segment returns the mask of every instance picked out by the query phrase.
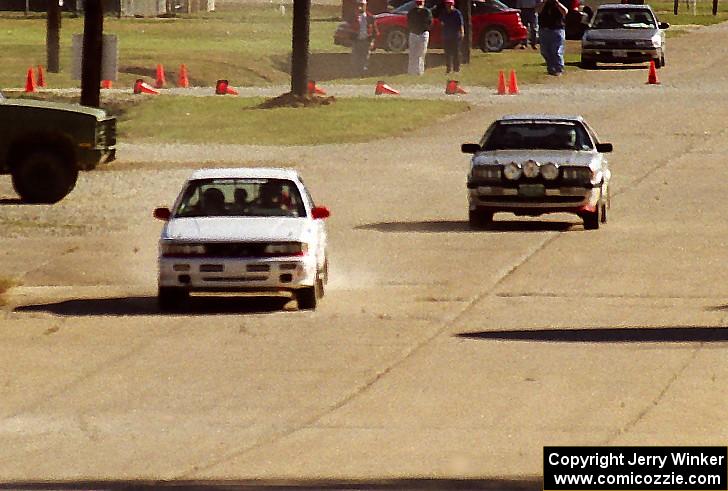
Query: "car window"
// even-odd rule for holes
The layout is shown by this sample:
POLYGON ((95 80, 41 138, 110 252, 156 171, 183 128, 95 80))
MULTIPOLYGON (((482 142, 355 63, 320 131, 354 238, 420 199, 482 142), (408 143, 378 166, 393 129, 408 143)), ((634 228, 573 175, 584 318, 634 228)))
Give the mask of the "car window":
POLYGON ((603 9, 596 12, 592 27, 596 29, 645 29, 649 28, 652 29, 656 28, 656 21, 653 15, 645 10, 603 9))
POLYGON ((208 179, 191 181, 184 191, 174 212, 175 217, 238 216, 277 216, 300 217, 306 216, 305 207, 297 186, 293 181, 282 179, 229 179, 208 179))
POLYGON ((485 1, 474 1, 471 3, 472 13, 475 14, 481 14, 501 12, 509 9, 509 7, 497 0, 489 0, 485 1))
POLYGON ((591 150, 593 146, 591 139, 582 125, 572 121, 499 121, 494 124, 485 135, 480 145, 486 150, 533 149, 576 150, 591 150))

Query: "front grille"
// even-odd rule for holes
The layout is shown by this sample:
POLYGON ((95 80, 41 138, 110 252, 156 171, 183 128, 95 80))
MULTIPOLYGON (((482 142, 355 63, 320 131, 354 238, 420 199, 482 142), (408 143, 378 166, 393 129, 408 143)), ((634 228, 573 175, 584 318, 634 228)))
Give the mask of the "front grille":
POLYGON ((116 145, 116 118, 111 118, 100 122, 97 131, 97 147, 111 147, 116 145))
POLYGON ((268 243, 207 243, 205 246, 206 255, 216 257, 244 258, 247 257, 260 257, 264 256, 264 251, 268 243))

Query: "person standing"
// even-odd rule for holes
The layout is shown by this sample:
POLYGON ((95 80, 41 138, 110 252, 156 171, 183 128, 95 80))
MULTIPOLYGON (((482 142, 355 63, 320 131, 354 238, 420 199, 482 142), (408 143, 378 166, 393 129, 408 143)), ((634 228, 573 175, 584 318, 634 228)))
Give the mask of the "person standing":
POLYGON ((536 6, 536 12, 538 15, 539 41, 541 54, 546 63, 548 74, 555 76, 562 76, 564 67, 565 24, 565 19, 569 10, 558 0, 544 0, 536 6))
POLYGON ((538 37, 538 29, 536 9, 537 0, 517 0, 517 8, 520 9, 520 14, 523 25, 528 29, 528 38, 523 40, 521 45, 521 49, 524 49, 530 41, 532 49, 536 50, 536 45, 538 37))
POLYGON ((444 0, 444 4, 445 8, 439 17, 442 25, 442 37, 443 45, 446 61, 446 73, 455 72, 459 72, 460 66, 460 45, 464 36, 464 23, 462 15, 460 11, 454 7, 454 0, 444 0))
POLYGON ((408 74, 413 75, 423 75, 425 68, 425 58, 429 40, 429 30, 431 29, 433 21, 432 13, 424 6, 425 0, 416 0, 416 5, 407 13, 407 22, 409 33, 408 43, 409 49, 409 55, 408 74))
POLYGON ((351 61, 352 69, 355 75, 361 77, 365 75, 368 69, 368 64, 370 53, 373 48, 375 39, 379 35, 374 16, 367 9, 367 4, 366 0, 357 0, 357 9, 352 18, 348 20, 352 33, 352 44, 351 61))

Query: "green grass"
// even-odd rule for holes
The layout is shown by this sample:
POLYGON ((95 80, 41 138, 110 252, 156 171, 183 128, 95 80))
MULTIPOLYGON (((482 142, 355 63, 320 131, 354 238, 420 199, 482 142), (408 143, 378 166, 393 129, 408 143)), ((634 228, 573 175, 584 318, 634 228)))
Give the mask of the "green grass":
POLYGON ((118 127, 122 141, 142 141, 153 138, 154 142, 218 143, 276 145, 307 145, 333 143, 362 142, 402 134, 432 123, 440 119, 469 109, 467 103, 456 101, 425 101, 401 99, 380 100, 367 98, 340 99, 329 105, 299 109, 291 108, 260 109, 255 106, 263 102, 263 98, 206 98, 159 96, 131 106, 121 115, 118 127))
MULTIPOLYGON (((137 78, 153 79, 157 63, 165 66, 168 82, 173 83, 180 65, 186 63, 192 85, 212 86, 218 78, 229 79, 234 86, 286 84, 291 81, 288 73, 291 45, 292 7, 282 16, 276 5, 222 5, 214 12, 186 15, 173 18, 104 18, 104 33, 117 35, 119 42, 119 80, 114 86, 130 88, 137 78)), ((44 15, 36 14, 26 17, 17 13, 1 13, 0 18, 0 44, 4 48, 0 66, 0 87, 23 87, 29 66, 46 65, 44 15)), ((464 85, 496 86, 498 69, 516 68, 520 83, 536 82, 544 78, 543 62, 539 54, 531 51, 507 50, 501 53, 484 53, 473 49, 471 63, 463 69, 459 77, 464 85)), ((310 47, 312 59, 338 53, 342 56, 337 63, 347 64, 348 49, 335 46, 332 40, 341 8, 334 5, 313 5, 310 26, 310 47)), ((674 25, 667 33, 673 36, 685 31, 682 25, 703 25, 728 20, 728 2, 721 2, 718 17, 711 16, 712 1, 698 0, 697 15, 692 15, 682 0, 678 17, 672 14, 672 0, 660 0, 652 3, 661 19, 674 25)), ((83 32, 83 19, 64 16, 61 31, 61 74, 45 74, 50 87, 79 87, 80 83, 70 78, 70 50, 72 34, 83 32)), ((400 85, 446 83, 442 66, 428 69, 425 76, 417 78, 404 75, 387 76, 387 80, 400 85)), ((379 76, 361 80, 340 78, 336 81, 372 84, 379 76)), ((373 57, 394 59, 391 54, 378 50, 373 57)))

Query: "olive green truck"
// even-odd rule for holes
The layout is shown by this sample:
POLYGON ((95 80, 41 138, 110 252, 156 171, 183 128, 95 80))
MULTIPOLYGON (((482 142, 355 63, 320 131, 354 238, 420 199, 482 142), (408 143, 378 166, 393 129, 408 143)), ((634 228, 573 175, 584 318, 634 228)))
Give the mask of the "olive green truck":
POLYGON ((72 191, 76 183, 79 171, 93 169, 100 163, 110 162, 115 159, 116 131, 116 119, 108 115, 105 110, 77 105, 25 99, 4 99, 0 94, 0 174, 11 174, 13 187, 23 201, 29 203, 54 203, 62 199, 72 191))

